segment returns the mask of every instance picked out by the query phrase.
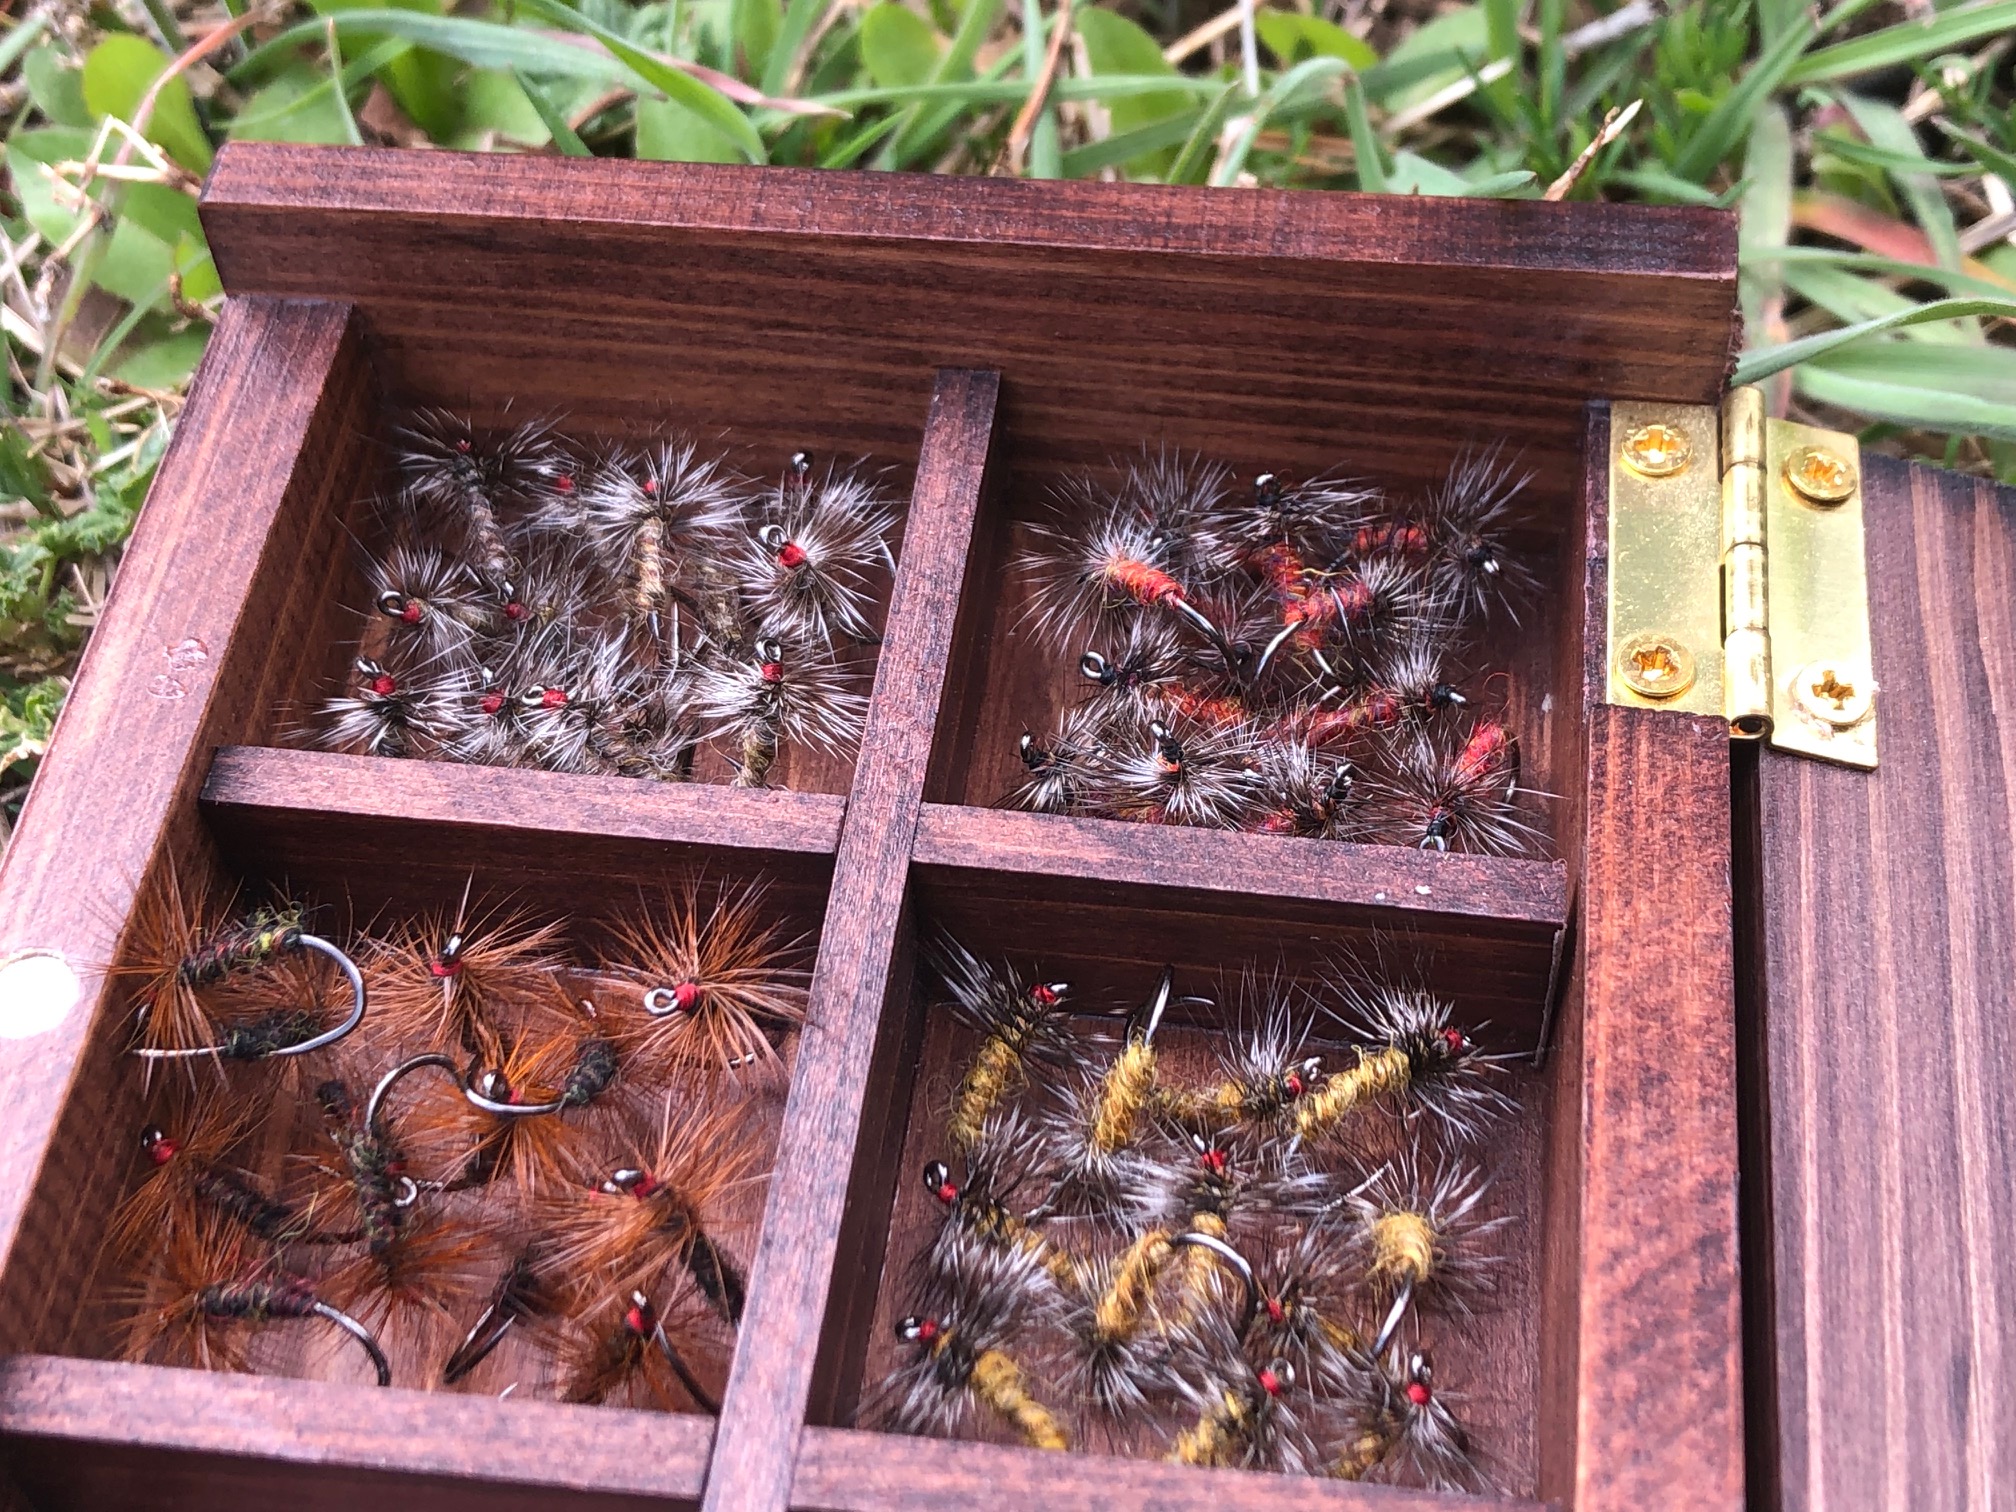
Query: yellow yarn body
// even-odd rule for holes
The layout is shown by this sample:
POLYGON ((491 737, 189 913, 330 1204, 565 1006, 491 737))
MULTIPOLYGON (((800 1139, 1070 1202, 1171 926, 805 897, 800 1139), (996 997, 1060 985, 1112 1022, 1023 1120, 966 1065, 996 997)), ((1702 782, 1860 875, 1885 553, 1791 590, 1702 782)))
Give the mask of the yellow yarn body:
POLYGON ((1245 1405, 1233 1391, 1224 1390, 1218 1403, 1205 1410, 1194 1425, 1178 1435, 1170 1457, 1180 1463, 1201 1466, 1224 1466, 1230 1464, 1246 1428, 1248 1413, 1245 1405))
POLYGON ((1385 1435, 1377 1431, 1368 1429, 1351 1442, 1344 1450, 1332 1472, 1334 1478, 1357 1482, 1379 1465, 1388 1452, 1389 1444, 1385 1435))
POLYGON ((742 788, 758 788, 763 787, 779 753, 778 731, 774 721, 766 718, 755 721, 745 733, 742 743, 740 767, 731 785, 742 788))
POLYGON ((656 612, 666 595, 662 542, 657 521, 653 519, 638 535, 634 554, 635 582, 634 612, 641 616, 656 612))
MULTIPOLYGON (((1193 1316, 1197 1308, 1208 1303, 1213 1295, 1217 1278, 1223 1263, 1218 1255, 1199 1245, 1184 1248, 1182 1277, 1183 1287, 1184 1321, 1193 1316)), ((1222 1240, 1227 1239, 1228 1231, 1225 1222, 1218 1214, 1201 1213, 1192 1216, 1191 1231, 1222 1240)))
POLYGON ((1049 1450, 1068 1450, 1068 1438, 1052 1414, 1029 1394, 1018 1366, 1006 1353, 989 1349, 977 1355, 968 1382, 976 1397, 1003 1421, 1013 1427, 1028 1447, 1049 1450))
POLYGON ((1427 1218, 1415 1212, 1402 1210, 1387 1212, 1372 1223, 1370 1233, 1373 1255, 1369 1269, 1372 1278, 1398 1286, 1410 1282, 1417 1285, 1427 1282, 1433 1268, 1436 1236, 1427 1218))
POLYGON ((1109 1285, 1095 1307, 1094 1324, 1101 1338, 1122 1339, 1131 1336, 1145 1314, 1157 1284, 1176 1251, 1166 1231, 1155 1229, 1142 1234, 1119 1256, 1109 1285))
POLYGON ((1301 1102, 1296 1111, 1296 1131, 1302 1137, 1312 1139, 1328 1136, 1349 1115, 1381 1097, 1405 1092, 1411 1081, 1411 1065, 1405 1050, 1390 1046, 1368 1054, 1361 1051, 1359 1063, 1350 1070, 1331 1076, 1320 1088, 1301 1102))
POLYGON ((1091 1129, 1091 1146, 1101 1154, 1113 1154, 1132 1145, 1141 1116, 1153 1093, 1158 1060, 1153 1045, 1143 1041, 1131 1041, 1105 1072, 1091 1129))
POLYGON ((960 1084, 948 1125, 948 1134, 955 1146, 969 1151, 980 1143, 986 1118, 1018 1083, 1021 1076, 1020 1060, 1015 1048, 997 1034, 985 1040, 960 1084))

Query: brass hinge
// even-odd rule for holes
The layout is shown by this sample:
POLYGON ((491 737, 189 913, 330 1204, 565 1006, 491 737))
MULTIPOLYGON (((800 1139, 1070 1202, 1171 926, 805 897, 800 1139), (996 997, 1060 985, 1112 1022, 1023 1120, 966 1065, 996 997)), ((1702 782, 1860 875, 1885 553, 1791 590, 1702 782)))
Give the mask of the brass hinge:
POLYGON ((1621 401, 1612 408, 1609 534, 1608 690, 1610 702, 1723 717, 1735 739, 1769 738, 1775 747, 1864 768, 1876 766, 1876 736, 1859 450, 1855 437, 1767 418, 1759 389, 1733 389, 1721 408, 1621 401))

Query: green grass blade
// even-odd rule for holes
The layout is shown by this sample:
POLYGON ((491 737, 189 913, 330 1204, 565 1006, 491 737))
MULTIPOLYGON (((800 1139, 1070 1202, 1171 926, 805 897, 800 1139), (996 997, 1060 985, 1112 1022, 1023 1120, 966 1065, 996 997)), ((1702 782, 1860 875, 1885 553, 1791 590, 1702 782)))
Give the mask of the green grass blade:
MULTIPOLYGON (((1740 252, 1757 253, 1787 245, 1791 234, 1791 208, 1795 163, 1790 116, 1776 101, 1765 101, 1753 121, 1743 164, 1747 186, 1739 202, 1738 242, 1740 252)), ((1778 292, 1778 265, 1759 261, 1739 269, 1739 297, 1747 331, 1756 339, 1762 339, 1761 324, 1766 306, 1778 292)))
MULTIPOLYGON (((1053 98, 1045 100, 1036 118, 1027 148, 1026 174, 1031 178, 1054 179, 1062 176, 1060 135, 1053 98)), ((1039 0, 1022 0, 1022 22, 1024 57, 1024 78, 1032 87, 1043 66, 1048 31, 1039 0)))
POLYGON ((1809 54, 1783 80, 1790 85, 1835 81, 1901 65, 1958 48, 1975 41, 2016 29, 2016 0, 1995 0, 1944 11, 1929 21, 1908 21, 1809 54))
POLYGON ((1902 312, 1741 354, 1731 380, 1738 385, 1754 382, 1880 334, 1925 321, 1980 316, 2016 319, 2016 298, 1952 298, 1932 301, 1902 312))
POLYGON ((563 155, 575 157, 590 157, 592 153, 573 128, 564 113, 555 106, 545 90, 521 71, 513 70, 513 76, 535 111, 550 132, 555 145, 563 155))
POLYGON ((1203 113, 1193 110, 1068 150, 1062 154, 1062 175, 1067 178, 1091 177, 1109 166, 1116 166, 1142 154, 1187 142, 1203 113))
POLYGON ((828 7, 829 0, 791 0, 767 60, 760 84, 763 93, 774 98, 784 93, 799 52, 828 7))
POLYGON ((892 114, 862 127, 833 148, 821 159, 819 166, 826 169, 852 168, 858 160, 885 138, 894 133, 902 125, 903 117, 899 114, 892 114))
POLYGON ((1254 142, 1272 114, 1291 101, 1304 87, 1352 73, 1345 60, 1332 57, 1313 57, 1302 62, 1279 77, 1260 97, 1249 120, 1230 150, 1211 175, 1211 183, 1221 187, 1232 185, 1243 169, 1254 142))
POLYGON ((1363 193, 1388 193, 1389 182, 1385 162, 1377 137, 1370 124, 1361 83, 1357 78, 1346 79, 1344 86, 1346 119, 1353 148, 1359 188, 1363 193))
POLYGON ((1826 362, 1803 365, 1794 375, 1794 383, 1807 397, 1911 428, 2016 441, 2016 404, 1939 387, 1924 387, 1902 383, 1884 373, 1839 370, 1826 362))
POLYGON ((2010 287, 1961 271, 1944 269, 1888 257, 1881 254, 1816 247, 1794 246, 1771 251, 1742 252, 1738 260, 1744 265, 1771 263, 1793 264, 1810 263, 1833 265, 1848 269, 1873 271, 1915 282, 1937 284, 1957 294, 1964 293, 1990 298, 2008 298, 2010 287))
POLYGON ((751 163, 763 164, 769 156, 761 137, 747 115, 719 91, 632 45, 629 41, 558 0, 513 0, 514 5, 559 27, 591 36, 665 97, 686 108, 735 145, 751 163))
POLYGON ((1812 39, 1815 30, 1810 20, 1803 20, 1774 41, 1758 56, 1737 86, 1719 101, 1698 127, 1670 167, 1678 177, 1705 184, 1717 166, 1732 153, 1750 127, 1763 103, 1778 91, 1812 39))
MULTIPOLYGON (((341 36, 356 34, 395 37, 480 68, 506 70, 522 68, 552 75, 634 86, 639 81, 621 61, 600 49, 568 43, 527 29, 465 18, 389 9, 342 12, 327 18, 341 36)), ((318 44, 326 39, 324 18, 297 23, 256 49, 225 76, 239 86, 263 78, 268 71, 291 59, 300 46, 318 44)))
POLYGON ((1895 106, 1843 90, 1837 96, 1874 148, 1913 166, 1886 170, 1929 242, 1941 266, 1959 267, 1961 260, 1958 231, 1952 211, 1930 170, 1913 128, 1895 106))
POLYGON ((1169 171, 1167 183, 1200 185, 1205 182, 1215 154, 1217 139, 1236 102, 1243 94, 1242 82, 1235 80, 1226 84, 1207 106, 1188 137, 1169 171))

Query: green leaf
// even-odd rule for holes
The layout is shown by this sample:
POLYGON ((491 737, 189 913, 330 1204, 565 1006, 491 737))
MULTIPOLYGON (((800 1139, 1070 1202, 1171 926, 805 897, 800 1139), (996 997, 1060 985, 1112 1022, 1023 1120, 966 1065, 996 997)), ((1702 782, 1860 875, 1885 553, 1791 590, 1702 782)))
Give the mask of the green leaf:
POLYGON ((677 103, 730 141, 750 163, 767 162, 767 150, 751 121, 738 107, 710 86, 631 45, 628 41, 557 0, 514 0, 519 7, 568 29, 582 31, 598 39, 611 53, 673 103, 677 103))
POLYGON ((1329 20, 1292 11, 1261 9, 1255 14, 1255 26, 1259 39, 1285 68, 1315 56, 1339 57, 1356 70, 1368 69, 1378 62, 1378 56, 1369 44, 1329 20))
POLYGON ((550 139, 565 156, 587 157, 592 155, 570 123, 567 117, 552 101, 545 89, 522 73, 514 71, 513 77, 547 129, 550 139))
POLYGON ((861 21, 860 38, 863 63, 873 81, 884 88, 923 85, 933 79, 946 42, 924 19, 894 0, 884 0, 867 11, 861 21))
MULTIPOLYGON (((434 141, 446 144, 454 140, 464 125, 460 70, 454 57, 446 52, 426 50, 391 55, 376 73, 400 109, 434 141)), ((443 0, 312 0, 313 8, 322 16, 353 14, 384 8, 438 18, 444 9, 443 0)), ((341 36, 349 45, 365 52, 379 46, 386 36, 343 29, 341 36)), ((347 118, 347 108, 338 114, 347 118)))
MULTIPOLYGON (((1061 176, 1061 133, 1053 89, 1036 112, 1029 137, 1025 166, 1026 176, 1037 179, 1053 179, 1061 176)), ((1039 77, 1045 60, 1050 23, 1043 16, 1040 0, 1022 0, 1023 81, 1031 84, 1039 77)))
POLYGON ((1366 93, 1392 113, 1417 103, 1466 75, 1466 71, 1488 60, 1490 45, 1488 21, 1481 7, 1473 4, 1442 13, 1415 30, 1386 56, 1376 73, 1368 71, 1365 80, 1366 93))
MULTIPOLYGON (((969 0, 959 18, 957 33, 936 66, 931 82, 958 82, 972 76, 973 62, 999 16, 1005 0, 969 0)), ((959 106, 942 102, 933 106, 915 105, 905 112, 901 128, 885 154, 889 166, 911 167, 936 151, 936 145, 962 113, 959 106)), ((1012 62, 1012 54, 1005 52, 992 66, 991 77, 1003 75, 1012 62)))
POLYGON ((1212 163, 1218 138, 1237 101, 1243 98, 1243 83, 1235 80, 1225 84, 1207 106, 1169 169, 1166 180, 1170 184, 1200 185, 1204 183, 1212 163))
POLYGON ((520 85, 516 71, 478 70, 469 72, 462 85, 461 123, 447 144, 467 150, 489 150, 500 142, 531 147, 543 146, 551 137, 544 117, 520 85))
POLYGON ((282 141, 309 144, 340 144, 347 140, 347 128, 328 78, 314 78, 305 69, 285 71, 251 95, 240 115, 229 123, 229 136, 234 140, 282 141))
POLYGON ((2016 319, 2016 298, 1951 298, 1927 302, 1909 310, 1741 354, 1731 380, 1736 385, 1756 382, 1775 373, 1853 345, 1878 334, 1927 321, 1976 316, 2016 319))
MULTIPOLYGON (((1133 22, 1113 12, 1089 6, 1074 13, 1074 26, 1084 42, 1093 74, 1147 75, 1157 73, 1175 75, 1178 71, 1163 58, 1161 48, 1149 34, 1133 22)), ((1140 95, 1108 106, 1115 132, 1124 132, 1168 116, 1192 105, 1191 97, 1180 91, 1167 94, 1140 95)))
POLYGON ((1727 158, 1754 122, 1762 104, 1780 88, 1813 36, 1813 22, 1803 19, 1772 42, 1752 64, 1738 84, 1718 102, 1692 134, 1671 167, 1676 176, 1704 184, 1719 164, 1727 158))
MULTIPOLYGON (((1393 167, 1386 181, 1385 192, 1450 197, 1461 197, 1471 193, 1471 185, 1459 175, 1420 155, 1404 149, 1393 152, 1393 167)), ((1525 174, 1525 181, 1531 181, 1533 174, 1525 174)))
POLYGON ((66 127, 49 127, 16 132, 7 143, 8 179, 21 205, 22 215, 42 238, 53 245, 62 243, 76 228, 77 214, 57 201, 54 182, 45 167, 56 162, 81 160, 89 152, 94 134, 88 130, 66 127))
POLYGON ((1843 91, 1837 96, 1873 146, 1897 158, 1918 163, 1915 172, 1889 168, 1889 176, 1912 211, 1942 267, 1959 267, 1962 256, 1954 217, 1936 181, 1912 127, 1897 108, 1888 103, 1843 91))
POLYGON ((9 689, 0 701, 0 773, 16 765, 34 761, 44 754, 67 691, 67 681, 50 675, 26 686, 9 689))
POLYGON ((176 241, 173 250, 173 263, 182 280, 182 295, 185 300, 198 303, 211 299, 222 293, 221 281, 206 243, 198 236, 186 233, 176 241))
MULTIPOLYGON (((96 117, 113 116, 132 124, 132 116, 152 84, 166 70, 171 59, 151 44, 134 34, 112 33, 97 44, 86 58, 81 82, 84 101, 96 117)), ((143 134, 198 177, 208 172, 212 156, 211 145, 197 117, 186 79, 176 76, 161 87, 143 134)))
POLYGON ((88 128, 94 124, 94 118, 83 97, 81 69, 70 67, 63 52, 54 46, 43 46, 28 53, 22 62, 22 75, 32 103, 52 125, 88 128))
POLYGON ((2016 27, 2016 0, 1997 0, 1947 9, 1923 21, 1908 21, 1812 52, 1785 76, 1784 83, 1792 85, 1839 80, 1884 69, 1952 50, 1981 38, 1995 36, 2016 27))
POLYGON ((639 159, 725 163, 739 162, 744 157, 736 145, 697 114, 674 101, 639 98, 636 108, 635 154, 639 159))
POLYGON ((41 458, 31 451, 25 434, 16 426, 0 426, 0 498, 26 500, 40 512, 47 512, 51 507, 46 466, 41 458))
POLYGON ((766 70, 771 52, 777 42, 782 26, 782 12, 778 0, 732 0, 731 31, 737 56, 737 66, 728 70, 745 79, 760 79, 766 70))

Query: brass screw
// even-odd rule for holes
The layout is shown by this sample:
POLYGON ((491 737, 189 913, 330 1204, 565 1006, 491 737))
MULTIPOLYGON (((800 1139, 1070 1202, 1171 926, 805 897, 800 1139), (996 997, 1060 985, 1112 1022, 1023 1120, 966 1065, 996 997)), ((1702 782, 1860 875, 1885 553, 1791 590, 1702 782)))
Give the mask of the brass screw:
POLYGON ((1829 505, 1841 503, 1852 495, 1857 485, 1856 468, 1848 459, 1825 447, 1809 445, 1797 448, 1786 459, 1782 472, 1785 481, 1796 494, 1816 504, 1829 505))
POLYGON ((1691 447, 1684 434, 1672 427, 1661 423, 1652 423, 1637 428, 1626 437, 1621 448, 1622 459, 1631 470, 1646 478, 1658 479, 1677 475, 1688 466, 1691 456, 1691 447))
POLYGON ((1795 703, 1805 715, 1834 730, 1848 730, 1868 717, 1873 707, 1875 684, 1867 666, 1855 658, 1813 661, 1796 670, 1789 686, 1795 703))
POLYGON ((1616 661, 1617 674, 1629 689, 1643 697, 1663 701, 1677 696, 1691 686, 1695 678, 1695 658, 1690 648, 1673 636, 1642 631, 1629 637, 1621 644, 1616 661))

